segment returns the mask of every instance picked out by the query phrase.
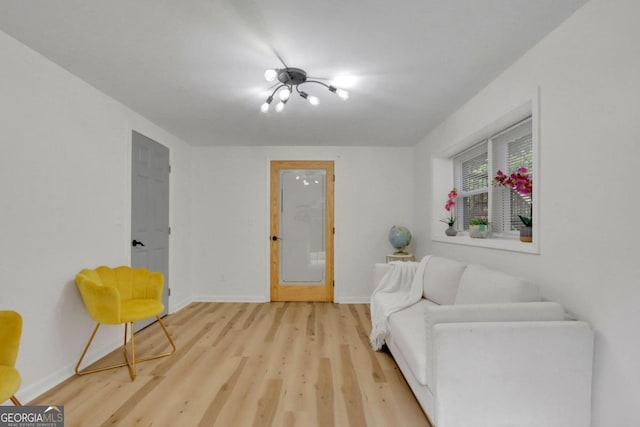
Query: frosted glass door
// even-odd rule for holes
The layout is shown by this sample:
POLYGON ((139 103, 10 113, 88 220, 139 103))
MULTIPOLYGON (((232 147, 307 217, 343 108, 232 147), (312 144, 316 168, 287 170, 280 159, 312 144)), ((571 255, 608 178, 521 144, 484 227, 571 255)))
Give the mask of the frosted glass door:
POLYGON ((334 192, 335 178, 333 161, 272 160, 271 164, 270 183, 270 291, 272 301, 333 301, 333 292, 335 284, 333 280, 334 238, 334 192))
POLYGON ((323 286, 325 282, 325 259, 326 211, 325 207, 326 191, 326 171, 315 169, 303 169, 299 170, 280 170, 280 214, 279 275, 281 285, 301 284, 323 286))

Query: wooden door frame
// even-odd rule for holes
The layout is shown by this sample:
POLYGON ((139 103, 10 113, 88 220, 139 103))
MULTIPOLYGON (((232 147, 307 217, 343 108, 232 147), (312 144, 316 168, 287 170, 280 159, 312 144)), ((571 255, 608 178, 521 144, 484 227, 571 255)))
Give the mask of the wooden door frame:
POLYGON ((294 160, 271 160, 270 165, 270 301, 322 301, 333 302, 334 294, 334 199, 335 161, 331 160, 320 161, 294 160), (325 196, 326 215, 325 222, 325 287, 306 285, 293 285, 285 287, 278 286, 279 280, 279 241, 271 240, 271 236, 279 236, 279 204, 280 196, 279 173, 280 169, 320 169, 327 170, 325 196))

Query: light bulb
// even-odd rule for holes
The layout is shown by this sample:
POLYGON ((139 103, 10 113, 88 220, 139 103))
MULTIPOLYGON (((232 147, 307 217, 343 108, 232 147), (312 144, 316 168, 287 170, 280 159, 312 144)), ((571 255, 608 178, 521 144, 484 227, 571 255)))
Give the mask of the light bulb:
POLYGON ((269 82, 271 82, 275 80, 277 76, 277 71, 273 69, 269 69, 265 71, 264 75, 265 79, 269 82))
POLYGON ((329 91, 330 91, 337 94, 341 99, 346 100, 349 98, 349 92, 345 90, 334 87, 336 86, 331 85, 328 87, 329 91))
POLYGON ((262 105, 261 108, 261 112, 266 113, 269 109, 269 107, 273 100, 273 97, 271 96, 270 95, 262 105))
POLYGON ((276 105, 276 109, 275 107, 276 112, 280 112, 284 109, 285 103, 281 101, 276 105))
POLYGON ((279 91, 279 98, 283 101, 285 101, 289 99, 291 92, 289 88, 287 87, 286 87, 279 91))
POLYGON ((341 99, 346 100, 349 98, 349 92, 345 90, 341 89, 336 89, 336 93, 341 99))
POLYGON ((315 106, 319 104, 319 100, 317 97, 310 95, 303 91, 299 91, 299 93, 302 98, 307 100, 310 104, 315 106))

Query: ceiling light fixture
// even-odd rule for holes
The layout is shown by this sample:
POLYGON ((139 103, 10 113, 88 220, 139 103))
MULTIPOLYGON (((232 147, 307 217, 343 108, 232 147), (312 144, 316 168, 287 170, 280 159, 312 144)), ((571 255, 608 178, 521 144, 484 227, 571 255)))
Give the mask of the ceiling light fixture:
POLYGON ((315 106, 319 104, 319 99, 300 89, 299 85, 310 83, 315 83, 324 86, 331 92, 336 94, 342 99, 347 100, 349 97, 349 92, 317 80, 309 80, 305 71, 299 68, 290 67, 286 67, 281 69, 272 69, 266 70, 264 76, 267 81, 272 82, 277 79, 280 83, 262 105, 260 109, 264 113, 268 112, 276 94, 278 94, 280 101, 276 106, 276 111, 279 112, 283 110, 294 88, 301 97, 307 100, 310 104, 315 106))

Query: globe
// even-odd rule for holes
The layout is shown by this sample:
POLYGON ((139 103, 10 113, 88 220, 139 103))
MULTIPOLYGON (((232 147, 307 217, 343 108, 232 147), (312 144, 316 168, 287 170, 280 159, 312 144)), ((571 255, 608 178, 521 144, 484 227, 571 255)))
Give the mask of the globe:
POLYGON ((404 254, 406 253, 402 250, 410 244, 412 237, 411 233, 406 227, 402 226, 394 226, 390 229, 389 236, 389 241, 393 247, 398 250, 394 254, 404 254))

